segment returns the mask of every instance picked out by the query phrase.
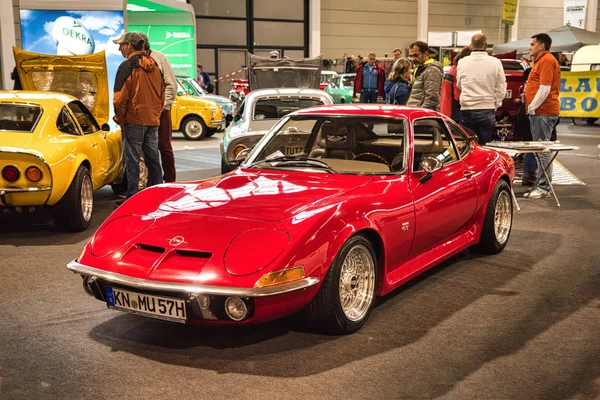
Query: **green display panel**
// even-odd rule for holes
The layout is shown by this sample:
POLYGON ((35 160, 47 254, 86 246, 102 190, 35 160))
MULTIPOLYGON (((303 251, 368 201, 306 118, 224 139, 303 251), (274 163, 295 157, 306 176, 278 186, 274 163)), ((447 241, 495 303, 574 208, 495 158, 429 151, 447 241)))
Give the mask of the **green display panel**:
POLYGON ((177 25, 128 25, 128 31, 139 31, 145 33, 149 39, 151 49, 160 51, 168 58, 172 65, 175 74, 181 76, 195 77, 195 44, 193 26, 177 25))

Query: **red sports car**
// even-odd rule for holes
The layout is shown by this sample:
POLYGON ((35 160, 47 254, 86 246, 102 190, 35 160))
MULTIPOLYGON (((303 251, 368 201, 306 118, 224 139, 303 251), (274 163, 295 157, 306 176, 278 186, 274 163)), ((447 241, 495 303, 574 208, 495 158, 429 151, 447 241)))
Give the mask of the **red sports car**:
POLYGON ((85 291, 115 309, 179 323, 250 324, 274 319, 300 311, 320 330, 335 333, 349 333, 358 330, 369 318, 376 296, 384 295, 426 270, 468 247, 491 254, 501 251, 508 242, 512 224, 511 184, 514 172, 513 160, 503 153, 479 146, 473 136, 444 116, 434 111, 388 105, 339 105, 307 108, 287 115, 254 147, 240 167, 227 174, 199 182, 163 184, 144 190, 121 205, 99 228, 76 261, 69 263, 68 269, 82 276, 85 291))

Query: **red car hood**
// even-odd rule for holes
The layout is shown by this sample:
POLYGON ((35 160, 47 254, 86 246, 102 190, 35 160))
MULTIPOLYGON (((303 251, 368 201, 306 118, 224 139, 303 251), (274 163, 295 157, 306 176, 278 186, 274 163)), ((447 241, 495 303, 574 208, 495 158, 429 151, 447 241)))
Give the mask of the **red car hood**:
POLYGON ((202 182, 196 186, 190 186, 184 191, 169 198, 158 207, 160 211, 172 213, 191 213, 201 215, 270 222, 284 220, 293 216, 307 207, 319 201, 339 195, 370 182, 373 177, 354 175, 319 174, 309 174, 301 172, 274 171, 239 169, 235 172, 202 182))

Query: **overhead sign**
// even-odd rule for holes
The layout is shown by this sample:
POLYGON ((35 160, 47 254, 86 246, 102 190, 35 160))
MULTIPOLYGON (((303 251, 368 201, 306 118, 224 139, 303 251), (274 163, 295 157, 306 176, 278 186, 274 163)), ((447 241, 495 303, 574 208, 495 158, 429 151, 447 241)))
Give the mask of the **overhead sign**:
POLYGON ((502 23, 508 25, 513 25, 515 20, 518 6, 518 0, 503 0, 502 17, 502 23))
POLYGON ((600 118, 600 71, 586 71, 584 72, 561 72, 560 97, 560 116, 563 117, 600 118))
POLYGON ((196 48, 194 40, 194 32, 193 26, 185 25, 128 25, 128 31, 139 31, 144 33, 148 36, 151 49, 159 51, 165 55, 169 60, 176 75, 191 77, 195 77, 196 66, 194 65, 196 48))
POLYGON ((568 25, 576 27, 581 29, 585 29, 586 10, 587 4, 587 0, 564 0, 564 25, 568 25))

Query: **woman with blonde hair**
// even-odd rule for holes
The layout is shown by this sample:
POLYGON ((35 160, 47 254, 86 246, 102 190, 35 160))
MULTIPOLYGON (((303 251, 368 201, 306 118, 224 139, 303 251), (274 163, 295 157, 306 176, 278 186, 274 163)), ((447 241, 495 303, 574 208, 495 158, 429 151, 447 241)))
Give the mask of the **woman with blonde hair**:
POLYGON ((411 87, 410 83, 412 71, 412 63, 407 59, 398 59, 393 65, 391 73, 389 75, 384 87, 384 91, 386 95, 386 103, 389 104, 405 105, 410 95, 411 87))

